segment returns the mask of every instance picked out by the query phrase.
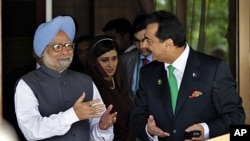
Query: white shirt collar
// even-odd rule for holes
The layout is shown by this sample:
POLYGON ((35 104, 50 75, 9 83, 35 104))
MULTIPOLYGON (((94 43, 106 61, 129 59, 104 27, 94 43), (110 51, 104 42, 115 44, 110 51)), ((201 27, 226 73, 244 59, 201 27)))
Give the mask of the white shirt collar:
MULTIPOLYGON (((152 54, 150 54, 147 56, 146 57, 148 59, 151 63, 153 59, 152 58, 152 54)), ((146 58, 145 57, 145 56, 144 56, 140 54, 140 59, 146 58)))
MULTIPOLYGON (((190 49, 189 45, 186 43, 186 46, 183 52, 172 64, 175 68, 176 69, 182 73, 183 75, 185 68, 186 64, 190 49)), ((169 65, 171 64, 165 63, 164 63, 166 71, 168 66, 169 65)))

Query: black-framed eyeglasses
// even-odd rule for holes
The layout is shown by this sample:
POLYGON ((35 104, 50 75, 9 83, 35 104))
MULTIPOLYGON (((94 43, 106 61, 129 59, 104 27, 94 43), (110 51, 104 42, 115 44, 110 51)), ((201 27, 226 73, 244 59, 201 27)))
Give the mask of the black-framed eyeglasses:
POLYGON ((63 47, 65 47, 67 51, 68 49, 69 51, 74 49, 74 46, 76 44, 70 41, 63 44, 61 43, 56 43, 47 45, 47 46, 52 47, 55 52, 59 52, 63 50, 63 47))

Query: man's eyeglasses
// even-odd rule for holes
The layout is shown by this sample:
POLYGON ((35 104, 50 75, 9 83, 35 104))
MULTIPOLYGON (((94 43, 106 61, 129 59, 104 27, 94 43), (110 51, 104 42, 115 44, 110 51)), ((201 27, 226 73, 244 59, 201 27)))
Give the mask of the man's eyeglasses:
POLYGON ((52 47, 55 52, 59 52, 63 50, 63 47, 67 48, 65 49, 69 51, 74 49, 74 45, 76 45, 72 42, 70 41, 63 44, 61 43, 56 43, 47 45, 47 46, 52 47))

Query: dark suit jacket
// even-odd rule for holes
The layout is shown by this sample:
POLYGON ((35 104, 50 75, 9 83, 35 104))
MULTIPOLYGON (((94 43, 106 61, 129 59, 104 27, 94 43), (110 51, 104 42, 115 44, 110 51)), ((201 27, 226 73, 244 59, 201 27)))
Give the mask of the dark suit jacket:
POLYGON ((137 49, 135 49, 127 53, 121 55, 121 64, 123 68, 124 73, 125 73, 127 85, 128 86, 128 90, 130 98, 134 101, 134 95, 132 89, 133 76, 135 67, 139 57, 139 53, 137 49))
POLYGON ((229 68, 226 63, 216 58, 200 53, 193 51, 190 47, 190 51, 178 95, 175 116, 172 112, 169 87, 167 79, 167 73, 164 67, 164 63, 155 61, 147 65, 141 69, 139 89, 138 93, 135 98, 135 106, 132 112, 131 119, 131 127, 134 133, 140 138, 144 140, 148 138, 145 131, 147 120, 149 115, 153 115, 156 122, 156 125, 165 131, 170 133, 170 137, 159 138, 160 141, 183 141, 185 129, 193 124, 205 122, 209 128, 210 138, 229 132, 229 125, 234 124, 244 124, 245 120, 245 115, 240 96, 236 93, 236 84, 229 68), (203 92, 201 96, 190 98, 190 97, 194 91, 198 91, 203 92))

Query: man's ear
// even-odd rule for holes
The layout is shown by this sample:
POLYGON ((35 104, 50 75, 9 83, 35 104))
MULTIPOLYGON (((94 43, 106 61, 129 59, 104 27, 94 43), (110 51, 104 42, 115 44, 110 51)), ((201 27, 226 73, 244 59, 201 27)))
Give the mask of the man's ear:
POLYGON ((164 42, 166 48, 168 48, 174 45, 173 42, 173 40, 171 39, 166 39, 164 42))

